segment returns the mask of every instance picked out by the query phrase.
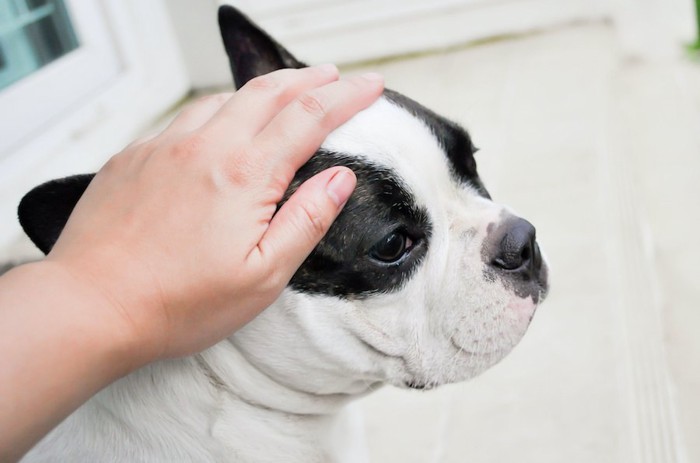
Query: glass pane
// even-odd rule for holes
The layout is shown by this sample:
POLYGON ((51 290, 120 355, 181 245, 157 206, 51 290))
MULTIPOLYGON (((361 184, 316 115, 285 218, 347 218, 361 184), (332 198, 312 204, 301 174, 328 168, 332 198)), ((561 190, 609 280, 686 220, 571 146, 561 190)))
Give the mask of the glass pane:
POLYGON ((0 0, 0 90, 19 80, 78 47, 78 41, 63 0, 0 0))

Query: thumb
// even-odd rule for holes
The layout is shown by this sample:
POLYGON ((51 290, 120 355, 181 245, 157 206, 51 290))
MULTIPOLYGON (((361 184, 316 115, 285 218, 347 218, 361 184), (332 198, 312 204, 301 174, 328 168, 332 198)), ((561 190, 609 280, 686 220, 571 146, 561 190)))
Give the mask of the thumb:
POLYGON ((350 169, 343 167, 334 167, 321 172, 303 183, 275 215, 259 244, 261 250, 270 263, 283 263, 285 278, 290 279, 299 267, 326 233, 351 195, 356 185, 356 177, 350 169))

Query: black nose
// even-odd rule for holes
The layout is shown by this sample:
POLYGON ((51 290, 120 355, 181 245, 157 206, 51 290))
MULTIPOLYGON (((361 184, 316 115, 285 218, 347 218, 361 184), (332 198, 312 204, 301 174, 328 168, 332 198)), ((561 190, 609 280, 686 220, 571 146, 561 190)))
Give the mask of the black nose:
POLYGON ((528 277, 535 277, 541 266, 542 260, 539 248, 536 242, 536 231, 533 225, 523 219, 518 218, 510 223, 496 249, 495 257, 491 260, 491 265, 506 271, 519 274, 528 277))

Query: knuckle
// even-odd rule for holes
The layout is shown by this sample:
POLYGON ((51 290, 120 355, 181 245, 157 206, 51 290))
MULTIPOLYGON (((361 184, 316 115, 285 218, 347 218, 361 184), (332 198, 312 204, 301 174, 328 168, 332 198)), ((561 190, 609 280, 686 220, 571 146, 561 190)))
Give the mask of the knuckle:
POLYGON ((325 233, 327 228, 327 223, 320 207, 312 202, 305 202, 300 204, 299 211, 301 223, 300 226, 302 230, 310 240, 319 240, 325 233))
POLYGON ((259 91, 261 90, 266 91, 277 89, 279 87, 279 83, 273 74, 267 74, 259 76, 252 79, 245 84, 243 88, 259 91))
POLYGON ((226 164, 224 168, 225 176, 230 184, 238 186, 245 186, 249 185, 255 181, 261 181, 261 176, 260 155, 254 147, 249 147, 245 149, 240 149, 236 156, 232 156, 226 164))
POLYGON ((319 121, 325 118, 327 111, 326 105, 322 98, 317 94, 308 92, 310 93, 302 93, 296 100, 303 111, 319 121))
POLYGON ((293 181, 295 173, 292 169, 279 168, 276 172, 272 172, 269 176, 267 183, 270 189, 281 197, 285 195, 288 197, 294 191, 289 191, 293 181))
POLYGON ((209 142, 204 134, 200 133, 191 133, 186 136, 174 144, 169 150, 170 156, 175 159, 188 159, 201 153, 205 150, 209 142))
POLYGON ((213 103, 221 105, 227 102, 234 94, 229 92, 227 93, 219 93, 201 96, 193 103, 193 106, 198 106, 206 104, 213 103))
POLYGON ((265 75, 259 76, 249 81, 245 86, 254 91, 265 94, 265 98, 269 99, 271 103, 275 105, 280 109, 284 106, 296 96, 297 90, 295 89, 294 80, 289 78, 288 69, 281 69, 265 75))

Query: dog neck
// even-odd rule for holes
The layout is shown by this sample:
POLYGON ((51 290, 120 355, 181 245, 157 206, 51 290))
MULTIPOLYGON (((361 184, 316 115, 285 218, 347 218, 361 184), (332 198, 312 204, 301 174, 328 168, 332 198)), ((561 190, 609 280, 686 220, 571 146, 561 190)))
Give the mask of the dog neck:
POLYGON ((251 406, 286 414, 297 415, 331 415, 336 413, 351 400, 357 398, 359 394, 340 393, 328 394, 317 394, 297 389, 290 385, 284 384, 268 375, 255 366, 234 344, 231 340, 226 340, 194 357, 198 366, 207 377, 212 385, 221 393, 246 403, 251 406))
MULTIPOLYGON (((376 388, 376 381, 359 380, 353 365, 362 364, 361 351, 351 350, 342 357, 324 354, 312 332, 320 332, 326 342, 339 341, 339 335, 327 340, 329 329, 307 328, 300 319, 308 315, 304 310, 320 312, 325 309, 316 303, 305 309, 299 300, 289 301, 293 294, 282 298, 247 326, 229 338, 192 357, 156 362, 123 378, 101 392, 70 417, 36 448, 30 461, 40 461, 44 455, 58 456, 61 461, 81 461, 87 455, 99 461, 101 455, 112 455, 118 461, 197 461, 202 460, 229 461, 232 454, 238 462, 290 461, 290 455, 299 456, 294 461, 362 461, 358 456, 347 460, 336 456, 336 449, 362 448, 361 444, 348 445, 349 442, 361 442, 351 408, 344 405, 376 388), (57 447, 63 449, 63 454, 55 455, 57 447), (295 307, 291 311, 285 301, 295 307)), ((335 313, 329 306, 326 312, 335 313)))
MULTIPOLYGON (((318 395, 295 389, 274 380, 254 366, 232 342, 224 341, 193 357, 157 362, 123 378, 101 392, 59 426, 27 456, 26 462, 41 461, 48 456, 64 461, 79 461, 85 458, 97 460, 108 454, 117 461, 147 460, 156 462, 205 460, 249 462, 306 461, 362 461, 359 457, 340 456, 338 450, 361 448, 362 436, 354 422, 354 418, 343 406, 355 396, 347 394, 318 395)), ((356 453, 343 450, 348 456, 356 453)))

